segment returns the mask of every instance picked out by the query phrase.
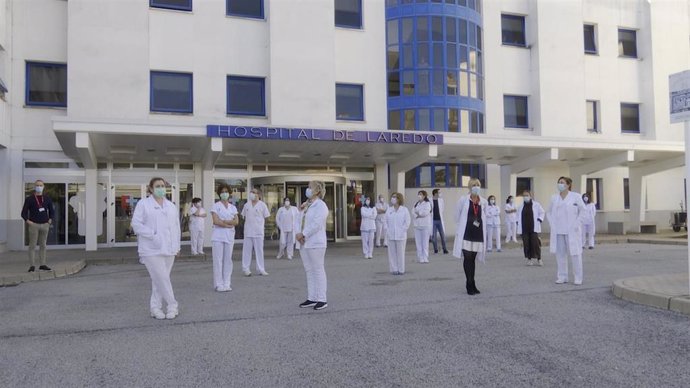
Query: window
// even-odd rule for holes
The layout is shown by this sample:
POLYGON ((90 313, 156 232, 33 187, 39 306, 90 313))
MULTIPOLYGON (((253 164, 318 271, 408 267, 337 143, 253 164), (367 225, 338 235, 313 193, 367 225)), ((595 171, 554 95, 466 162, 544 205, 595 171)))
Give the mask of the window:
POLYGON ((586 101, 587 125, 587 131, 591 133, 599 133, 598 105, 599 105, 598 101, 590 100, 586 101))
POLYGON ((363 85, 345 84, 336 84, 336 120, 349 120, 364 121, 364 106, 363 85))
POLYGON ((603 208, 603 178, 588 178, 586 184, 586 191, 585 193, 589 194, 589 198, 591 203, 595 203, 597 211, 603 208))
POLYGON ((533 178, 531 177, 517 177, 516 184, 516 191, 515 195, 518 196, 522 196, 525 190, 526 191, 532 191, 532 184, 533 178))
POLYGON ((226 0, 226 14, 232 16, 236 16, 254 18, 263 19, 264 15, 263 0, 226 0))
POLYGON ((67 107, 67 64, 26 62, 26 87, 25 104, 29 106, 42 106, 67 107))
POLYGON ((528 128, 528 102, 526 96, 518 96, 504 95, 504 127, 524 128, 528 128))
POLYGON ((501 14, 502 36, 502 44, 507 45, 526 47, 525 27, 525 17, 523 16, 501 14))
POLYGON ((193 98, 192 85, 193 83, 192 74, 188 73, 165 72, 159 71, 151 71, 150 100, 150 110, 156 112, 193 113, 193 98))
POLYGON ((482 164, 455 164, 433 163, 425 163, 406 172, 405 179, 405 188, 435 187, 466 187, 471 178, 478 178, 481 182, 483 187, 486 187, 487 182, 486 177, 486 165, 482 164))
POLYGON ((639 104, 621 103, 621 131, 625 133, 640 133, 639 114, 639 104))
POLYGON ((150 0, 150 7, 159 8, 178 10, 188 11, 192 11, 192 0, 150 0))
POLYGON ((335 26, 341 27, 361 29, 362 27, 362 0, 335 0, 335 26))
POLYGON ((389 111, 388 118, 388 129, 394 130, 398 130, 402 129, 401 126, 401 112, 398 110, 391 110, 393 111, 389 111))
POLYGON ((636 30, 618 29, 618 41, 619 57, 624 57, 637 58, 636 35, 636 30))
POLYGON ((586 24, 584 26, 584 49, 585 53, 590 54, 597 54, 596 41, 595 26, 586 24))
POLYGON ((629 178, 624 178, 623 181, 624 209, 629 211, 630 207, 630 197, 629 182, 629 178))
POLYGON ((265 78, 234 76, 227 76, 227 113, 237 115, 262 116, 266 116, 265 107, 265 78))

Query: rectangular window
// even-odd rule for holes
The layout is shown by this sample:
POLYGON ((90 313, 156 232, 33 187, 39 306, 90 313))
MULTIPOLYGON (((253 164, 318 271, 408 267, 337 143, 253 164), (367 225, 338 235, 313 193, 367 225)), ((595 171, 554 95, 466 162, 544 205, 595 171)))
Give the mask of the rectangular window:
POLYGON ((226 14, 230 16, 236 16, 253 18, 262 19, 264 18, 264 7, 263 0, 226 0, 226 14))
POLYGON ((502 44, 507 45, 526 47, 525 18, 524 16, 501 14, 502 38, 502 44))
POLYGON ((362 0, 335 0, 335 25, 339 27, 362 29, 362 0))
POLYGON ((400 73, 396 71, 397 72, 392 72, 388 73, 388 96, 391 97, 400 96, 400 73))
POLYGON ((227 113, 235 115, 266 116, 265 105, 265 78, 234 76, 227 76, 227 113))
POLYGON ((587 131, 591 133, 599 133, 599 120, 598 115, 599 111, 598 106, 600 102, 592 100, 587 100, 586 103, 587 125, 587 131))
POLYGON ((603 178, 588 178, 586 182, 586 192, 582 194, 589 194, 590 203, 595 203, 597 211, 603 208, 603 178))
POLYGON ((433 186, 431 181, 432 177, 431 165, 427 163, 426 163, 418 167, 419 173, 419 187, 429 187, 433 186))
POLYGON ((404 110, 404 124, 403 129, 406 130, 415 130, 415 110, 409 109, 411 110, 404 110))
POLYGON ((637 58, 636 30, 618 29, 618 41, 619 57, 637 58))
POLYGON ((429 36, 429 26, 428 17, 424 16, 421 16, 416 18, 417 29, 416 34, 417 32, 417 41, 422 42, 430 41, 429 36))
POLYGON ((448 112, 448 131, 451 132, 459 132, 459 124, 458 109, 449 109, 448 112))
POLYGON ((418 129, 424 131, 429 131, 431 128, 431 119, 430 110, 428 109, 419 109, 418 112, 419 125, 418 129))
POLYGON ((192 11, 192 0, 150 0, 150 7, 157 8, 169 9, 187 11, 192 11))
POLYGON ((388 118, 388 129, 394 130, 398 130, 402 129, 401 126, 401 118, 400 120, 401 111, 397 110, 391 110, 393 111, 389 111, 388 118))
POLYGON ((630 197, 629 182, 629 178, 624 178, 623 181, 624 209, 629 210, 630 208, 630 197))
POLYGON ((398 38, 399 30, 399 25, 398 20, 391 20, 387 22, 387 44, 392 45, 397 45, 399 42, 399 36, 398 38))
POLYGON ((392 46, 388 46, 387 55, 387 70, 398 70, 400 66, 400 54, 398 45, 394 45, 392 46))
POLYGON ((406 71, 404 72, 403 73, 403 94, 407 96, 410 95, 414 95, 415 87, 414 72, 410 71, 406 71))
POLYGON ((26 62, 26 87, 25 104, 28 106, 42 106, 67 107, 67 64, 26 62))
POLYGON ((193 75, 189 73, 155 71, 151 71, 150 78, 150 111, 155 112, 189 113, 193 113, 193 75))
POLYGON ((640 133, 639 112, 639 104, 621 103, 621 131, 624 133, 640 133))
POLYGON ((437 187, 446 187, 447 185, 446 179, 447 175, 447 165, 445 164, 434 164, 434 186, 437 187))
POLYGON ((524 192, 524 191, 528 191, 532 192, 532 184, 533 178, 531 177, 517 177, 516 182, 516 191, 515 195, 518 196, 522 196, 524 192))
POLYGON ((583 28, 584 28, 584 49, 585 53, 590 54, 597 54, 596 41, 595 26, 591 25, 585 24, 583 28))
POLYGON ((445 130, 445 109, 433 109, 433 131, 441 132, 445 130))
POLYGON ((347 84, 336 84, 336 120, 347 120, 364 121, 364 104, 363 85, 347 84))
POLYGON ((504 127, 524 128, 528 128, 528 100, 527 96, 518 96, 504 95, 504 127))

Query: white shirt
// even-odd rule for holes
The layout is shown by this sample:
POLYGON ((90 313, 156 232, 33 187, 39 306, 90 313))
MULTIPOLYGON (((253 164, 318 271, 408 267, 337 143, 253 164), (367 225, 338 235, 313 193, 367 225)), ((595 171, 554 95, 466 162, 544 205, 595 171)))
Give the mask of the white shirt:
POLYGON ((414 222, 413 222, 415 229, 422 229, 429 228, 432 224, 432 206, 430 202, 422 200, 417 202, 413 208, 414 222))
POLYGON ((138 252, 140 257, 157 256, 174 256, 178 254, 180 250, 181 231, 180 226, 178 209, 173 203, 165 198, 162 205, 158 204, 153 195, 137 202, 132 220, 131 225, 138 239, 138 252))
POLYGON ((295 228, 295 224, 299 218, 299 211, 296 207, 292 206, 288 208, 283 206, 277 211, 276 218, 276 224, 281 232, 292 232, 295 228))
POLYGON ((193 204, 189 210, 190 218, 190 230, 195 231, 202 231, 204 228, 204 224, 205 218, 202 216, 206 214, 205 208, 201 207, 198 208, 195 206, 193 204))
POLYGON ((376 221, 379 222, 385 223, 386 221, 386 211, 387 211, 389 207, 387 203, 381 201, 377 201, 376 205, 377 213, 376 221), (378 210, 381 210, 385 213, 378 213, 378 210))
POLYGON ((516 210, 516 206, 514 204, 508 203, 507 203, 504 208, 506 211, 506 217, 505 221, 508 222, 517 222, 517 213, 515 212, 508 213, 507 211, 510 210, 516 210))
POLYGON ((593 225, 595 222, 596 212, 597 212, 596 208, 596 204, 590 202, 590 203, 585 204, 585 208, 586 208, 585 214, 583 218, 583 224, 586 225, 593 225))
POLYGON ((486 210, 487 219, 486 222, 488 226, 500 226, 500 208, 494 204, 494 205, 489 204, 486 210))
POLYGON ((244 237, 264 237, 265 218, 270 216, 269 210, 264 202, 259 200, 255 205, 250 200, 245 204, 242 210, 242 216, 245 220, 244 229, 244 237))
POLYGON ((568 218, 568 210, 569 202, 565 199, 563 199, 560 195, 556 195, 553 199, 552 205, 552 219, 562 221, 560 222, 551 222, 551 227, 555 234, 560 235, 565 235, 569 234, 570 229, 568 224, 565 222, 568 218))
POLYGON ((388 227, 387 231, 388 239, 392 241, 401 240, 407 240, 407 231, 411 222, 410 211, 404 206, 399 206, 397 211, 394 206, 390 206, 386 213, 386 218, 388 227))
POLYGON ((305 243, 300 247, 305 249, 314 248, 327 248, 326 224, 329 212, 327 206, 323 200, 317 198, 304 212, 301 228, 301 232, 305 238, 305 243))
MULTIPOLYGON (((230 202, 226 208, 222 201, 217 201, 213 206, 211 210, 212 215, 214 212, 222 221, 232 221, 238 213, 237 208, 230 202)), ((234 242, 235 232, 235 227, 221 227, 213 224, 212 241, 230 243, 234 242)))
POLYGON ((375 224, 377 217, 377 209, 373 208, 363 205, 361 208, 361 213, 362 219, 360 229, 362 231, 372 231, 376 230, 376 224, 375 224))

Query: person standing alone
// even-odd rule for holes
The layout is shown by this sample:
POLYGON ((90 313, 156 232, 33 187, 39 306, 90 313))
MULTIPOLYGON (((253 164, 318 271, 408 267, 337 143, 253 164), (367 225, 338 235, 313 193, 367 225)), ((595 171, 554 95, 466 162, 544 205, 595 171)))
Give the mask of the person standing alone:
POLYGON ((189 210, 190 220, 190 224, 189 231, 190 229, 191 251, 192 255, 200 255, 204 254, 203 248, 204 240, 204 221, 207 216, 206 210, 202 207, 202 199, 197 197, 192 199, 192 205, 189 210))
POLYGON ((51 199, 43 194, 45 186, 44 181, 36 180, 34 187, 34 193, 26 198, 22 209, 21 216, 28 226, 29 240, 28 253, 30 264, 28 272, 35 272, 35 248, 38 243, 39 249, 40 270, 50 271, 52 269, 47 266, 46 251, 47 238, 50 227, 54 219, 54 207, 51 199))
POLYGON ((252 259, 252 252, 254 252, 256 257, 256 268, 259 274, 266 276, 269 274, 265 271, 264 262, 264 233, 265 219, 270 216, 268 208, 260 198, 261 192, 254 187, 249 194, 248 201, 244 206, 242 210, 242 216, 245 220, 244 231, 244 240, 242 256, 242 260, 243 272, 245 276, 251 276, 250 266, 252 259))

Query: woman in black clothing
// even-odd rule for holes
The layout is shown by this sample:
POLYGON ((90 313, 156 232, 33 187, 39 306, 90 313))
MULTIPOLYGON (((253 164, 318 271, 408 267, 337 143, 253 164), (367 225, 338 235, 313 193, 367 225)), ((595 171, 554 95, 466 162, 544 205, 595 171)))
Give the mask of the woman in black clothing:
POLYGON ((527 260, 527 265, 531 266, 535 263, 531 260, 535 258, 538 266, 543 266, 541 255, 541 242, 539 238, 539 233, 541 233, 541 225, 545 216, 545 212, 542 206, 532 198, 530 191, 526 190, 523 193, 523 202, 518 211, 518 234, 522 235, 524 255, 527 260))
POLYGON ((476 286, 475 279, 475 264, 477 259, 484 263, 486 252, 486 229, 485 220, 487 219, 486 210, 488 206, 488 202, 480 196, 481 187, 481 183, 477 178, 469 180, 470 194, 460 198, 457 205, 456 217, 456 232, 453 255, 458 258, 463 258, 463 267, 466 277, 466 287, 468 295, 474 295, 480 293, 476 286))

